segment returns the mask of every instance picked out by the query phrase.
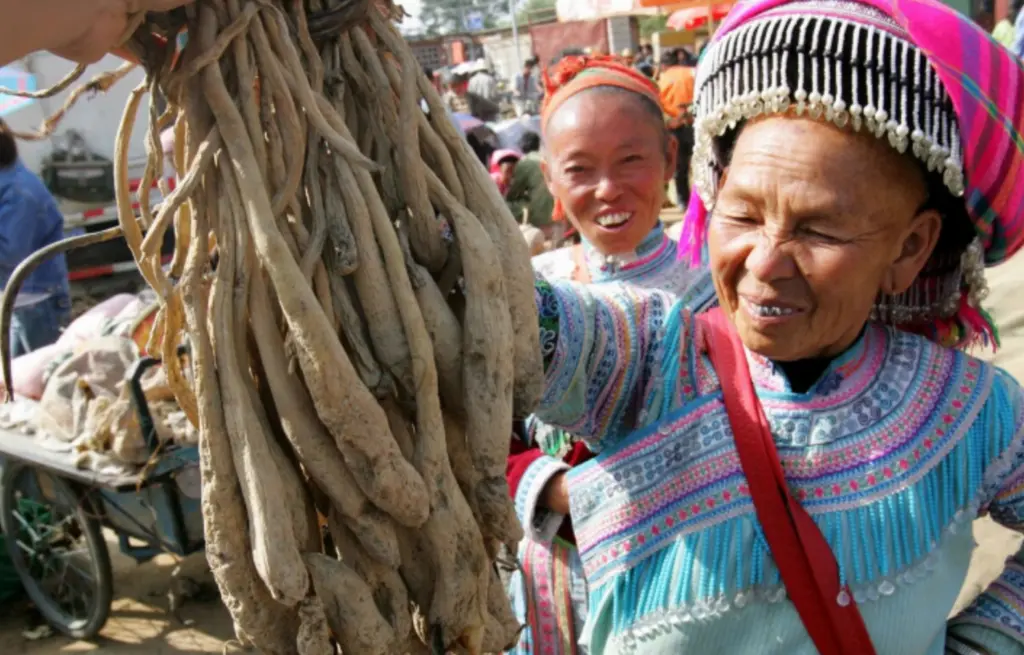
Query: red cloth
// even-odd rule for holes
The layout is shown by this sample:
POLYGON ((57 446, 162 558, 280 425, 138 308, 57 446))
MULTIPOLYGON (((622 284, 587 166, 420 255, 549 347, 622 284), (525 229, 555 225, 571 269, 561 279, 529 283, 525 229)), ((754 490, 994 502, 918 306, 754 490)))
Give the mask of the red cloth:
POLYGON ((709 354, 713 365, 720 378, 724 402, 736 449, 764 537, 781 574, 788 596, 819 652, 840 655, 875 655, 871 639, 855 602, 850 598, 848 589, 840 586, 839 570, 835 555, 818 525, 790 492, 767 419, 752 383, 742 342, 722 310, 717 308, 700 317, 705 337, 709 340, 709 354), (840 593, 846 594, 848 599, 844 605, 837 602, 840 593))
MULTIPOLYGON (((521 481, 530 465, 545 455, 539 447, 530 447, 524 444, 521 439, 513 436, 510 445, 510 454, 507 461, 507 470, 506 474, 511 496, 515 498, 521 481)), ((571 467, 577 466, 593 458, 594 454, 581 442, 576 442, 569 453, 562 460, 571 467)), ((566 517, 559 530, 558 535, 570 543, 575 544, 575 538, 569 517, 566 517)))

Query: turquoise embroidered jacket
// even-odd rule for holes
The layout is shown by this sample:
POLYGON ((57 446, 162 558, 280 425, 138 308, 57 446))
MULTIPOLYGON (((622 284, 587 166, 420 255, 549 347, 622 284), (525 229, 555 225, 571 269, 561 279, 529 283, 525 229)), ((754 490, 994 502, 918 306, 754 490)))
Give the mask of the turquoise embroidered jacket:
MULTIPOLYGON (((582 640, 593 653, 644 653, 810 654, 816 652, 790 603, 755 516, 722 403, 718 379, 699 343, 692 315, 664 294, 627 287, 591 288, 539 280, 537 294, 548 381, 537 415, 583 438, 599 456, 569 473, 570 506, 590 595, 589 616, 582 640)), ((879 653, 942 655, 949 634, 967 637, 999 654, 1024 653, 1024 568, 1016 557, 1008 562, 1003 575, 962 614, 946 622, 964 580, 973 546, 969 523, 985 512, 1007 527, 1024 530, 1024 397, 1018 383, 998 368, 915 336, 870 323, 857 343, 835 360, 808 393, 795 393, 772 363, 748 352, 755 388, 769 419, 787 479, 830 542, 879 653)))

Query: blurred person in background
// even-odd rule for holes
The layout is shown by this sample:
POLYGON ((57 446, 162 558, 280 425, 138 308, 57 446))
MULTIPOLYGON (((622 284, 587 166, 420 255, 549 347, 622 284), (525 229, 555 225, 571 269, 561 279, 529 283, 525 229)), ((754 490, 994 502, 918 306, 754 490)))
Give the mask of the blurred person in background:
POLYGON ((473 64, 469 72, 468 92, 486 100, 492 102, 497 102, 499 98, 498 87, 497 81, 491 72, 490 68, 485 59, 479 58, 473 64))
POLYGON ((513 99, 517 115, 533 114, 537 112, 542 95, 540 75, 537 71, 538 62, 536 58, 530 58, 525 61, 521 72, 516 75, 513 88, 513 99))
MULTIPOLYGON (((55 200, 39 178, 25 167, 19 158, 16 140, 6 123, 0 119, 0 282, 4 288, 18 265, 34 252, 64 238, 64 220, 55 200)), ((23 281, 15 301, 10 333, 12 359, 55 342, 70 321, 71 307, 67 265, 63 253, 45 260, 23 281)))
POLYGON ((638 63, 645 63, 649 65, 653 68, 656 64, 653 47, 649 42, 642 42, 638 53, 639 59, 638 63))
POLYGON ((996 25, 994 14, 993 0, 984 0, 975 12, 973 18, 974 22, 986 32, 993 32, 996 25))
POLYGON ((448 81, 447 88, 442 97, 443 102, 449 111, 455 113, 470 114, 470 109, 469 100, 467 96, 468 88, 468 79, 465 73, 461 71, 457 72, 453 71, 451 77, 448 81))
POLYGON ((696 57, 685 47, 680 47, 675 50, 676 59, 676 63, 681 66, 695 67, 697 62, 696 57))
POLYGON ((1020 0, 1014 0, 1013 5, 1016 9, 1016 14, 1014 22, 1015 32, 1012 47, 1009 49, 1019 58, 1024 58, 1024 9, 1024 3, 1020 0))
MULTIPOLYGON (((694 65, 680 65, 681 58, 676 51, 668 51, 662 54, 661 70, 658 80, 662 110, 666 116, 668 127, 678 143, 678 150, 674 179, 677 205, 682 208, 686 206, 689 189, 688 181, 690 164, 694 147, 694 137, 691 107, 694 100, 695 77, 696 71, 694 65)), ((685 61, 690 61, 689 57, 685 56, 685 61)))
POLYGON ((193 0, 136 0, 130 3, 122 0, 0 0, 0 67, 39 50, 47 50, 66 59, 85 64, 95 63, 114 47, 128 26, 130 13, 141 11, 167 11, 189 3, 193 0))
POLYGON ((492 179, 496 184, 503 197, 505 197, 513 178, 517 164, 522 157, 521 153, 513 149, 501 149, 493 152, 490 157, 489 171, 492 179))
POLYGON ((516 165, 505 199, 518 223, 527 222, 545 233, 547 240, 555 242, 559 241, 564 231, 564 221, 556 223, 551 219, 554 201, 546 183, 541 164, 541 138, 536 132, 528 131, 521 138, 519 144, 522 156, 516 165))
POLYGON ((1016 34, 1014 23, 1020 10, 1021 0, 1013 0, 1010 5, 1010 10, 1008 15, 998 22, 992 32, 993 38, 1007 48, 1012 48, 1016 34))

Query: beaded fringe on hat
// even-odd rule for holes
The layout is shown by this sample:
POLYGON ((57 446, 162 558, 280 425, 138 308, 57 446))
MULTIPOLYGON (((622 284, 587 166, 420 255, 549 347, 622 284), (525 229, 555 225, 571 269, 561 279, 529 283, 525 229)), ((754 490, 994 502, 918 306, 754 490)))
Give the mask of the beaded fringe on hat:
MULTIPOLYGON (((847 0, 805 0, 782 5, 731 31, 712 46, 699 65, 696 83, 695 147, 692 166, 695 188, 707 210, 713 209, 722 167, 715 141, 747 120, 791 112, 883 138, 899 152, 912 154, 931 173, 940 176, 946 189, 957 199, 964 196, 963 154, 959 124, 949 95, 924 54, 912 44, 900 26, 870 6, 847 0)), ((906 293, 879 297, 872 318, 923 333, 948 347, 998 343, 994 324, 979 304, 986 294, 980 241, 976 240, 962 253, 939 253, 906 293)), ((698 258, 705 236, 707 217, 694 210, 688 217, 686 235, 692 258, 698 258)))

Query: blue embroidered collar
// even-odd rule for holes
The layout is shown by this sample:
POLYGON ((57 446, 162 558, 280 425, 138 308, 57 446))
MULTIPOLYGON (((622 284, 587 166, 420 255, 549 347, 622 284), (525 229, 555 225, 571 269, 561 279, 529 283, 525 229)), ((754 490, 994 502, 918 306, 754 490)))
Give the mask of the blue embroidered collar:
POLYGON ((584 239, 582 243, 584 255, 592 280, 596 282, 640 277, 661 269, 668 260, 674 259, 676 255, 674 242, 666 235, 660 220, 651 231, 641 242, 634 252, 615 255, 604 255, 584 239))
MULTIPOLYGON (((845 351, 830 362, 816 382, 803 395, 811 396, 815 395, 826 396, 839 388, 841 382, 856 371, 857 375, 865 375, 870 379, 879 371, 866 371, 860 370, 873 363, 877 366, 881 364, 880 349, 884 349, 885 340, 882 326, 875 324, 868 324, 862 331, 857 340, 845 351)), ((790 393, 794 393, 782 367, 765 357, 753 353, 748 350, 747 356, 752 378, 758 388, 768 391, 790 393)))

